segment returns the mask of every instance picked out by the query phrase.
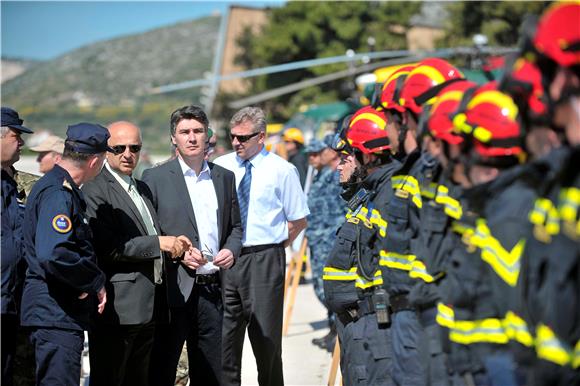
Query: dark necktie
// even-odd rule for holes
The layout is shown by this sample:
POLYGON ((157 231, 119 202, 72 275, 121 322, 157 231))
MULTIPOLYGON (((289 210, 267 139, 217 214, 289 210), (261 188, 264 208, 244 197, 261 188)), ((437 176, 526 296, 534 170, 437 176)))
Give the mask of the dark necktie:
POLYGON ((240 210, 241 219, 243 228, 245 233, 246 228, 248 212, 250 193, 252 175, 251 172, 252 165, 247 159, 244 163, 245 169, 245 173, 242 179, 238 188, 238 198, 240 210))

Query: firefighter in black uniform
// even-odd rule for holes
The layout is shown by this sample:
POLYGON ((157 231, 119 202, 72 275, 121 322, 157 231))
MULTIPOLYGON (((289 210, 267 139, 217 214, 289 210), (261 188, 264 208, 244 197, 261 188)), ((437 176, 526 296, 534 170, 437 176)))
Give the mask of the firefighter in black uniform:
POLYGON ((423 385, 427 383, 439 383, 438 377, 447 378, 445 369, 436 369, 428 359, 429 345, 415 307, 411 304, 408 295, 415 282, 409 275, 413 262, 419 257, 413 252, 419 233, 419 212, 423 206, 422 202, 420 180, 428 187, 428 181, 435 165, 433 158, 422 153, 417 143, 417 128, 422 106, 432 104, 435 96, 447 83, 464 78, 461 72, 444 60, 432 58, 422 61, 414 67, 404 67, 392 74, 385 84, 381 98, 382 105, 386 109, 389 122, 387 127, 394 157, 404 163, 391 180, 393 199, 389 201, 387 210, 388 233, 381 250, 380 263, 385 289, 389 295, 392 315, 393 357, 393 378, 396 385, 423 385))
POLYGON ((580 205, 580 175, 578 167, 580 161, 580 30, 575 27, 580 16, 580 3, 562 3, 552 5, 541 18, 529 49, 521 55, 532 59, 541 72, 549 104, 547 111, 551 125, 565 134, 565 148, 552 151, 546 158, 549 167, 544 176, 541 193, 528 217, 532 227, 527 242, 522 288, 526 320, 534 332, 537 361, 533 366, 535 384, 567 385, 580 383, 580 226, 578 209, 580 205))
POLYGON ((333 148, 341 153, 341 163, 338 168, 345 191, 343 197, 348 203, 348 211, 345 222, 338 231, 335 244, 328 257, 323 273, 325 295, 329 308, 337 314, 337 329, 341 350, 341 369, 344 385, 392 385, 391 370, 392 359, 387 294, 381 289, 382 279, 378 261, 380 240, 386 236, 385 210, 391 193, 387 183, 397 163, 391 160, 387 135, 385 130, 386 120, 384 114, 370 107, 364 107, 355 113, 345 129, 336 136, 333 148))

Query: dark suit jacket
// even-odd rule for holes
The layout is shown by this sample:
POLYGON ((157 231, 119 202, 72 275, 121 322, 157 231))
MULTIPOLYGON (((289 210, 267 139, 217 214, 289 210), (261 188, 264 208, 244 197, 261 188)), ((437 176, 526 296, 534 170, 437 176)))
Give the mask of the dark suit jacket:
MULTIPOLYGON (((203 219, 196 219, 181 167, 177 158, 166 163, 151 169, 146 170, 143 175, 143 179, 149 187, 153 195, 153 203, 156 209, 162 233, 166 234, 187 236, 195 246, 199 248, 199 239, 196 221, 203 221, 203 219)), ((231 250, 236 259, 239 254, 242 246, 241 242, 243 234, 241 224, 234 173, 210 162, 208 162, 218 202, 218 216, 219 248, 231 250)), ((195 272, 177 261, 167 261, 167 279, 169 304, 172 308, 183 306, 191 294, 195 272)))
MULTIPOLYGON (((96 316, 97 321, 114 324, 142 324, 151 321, 154 315, 155 295, 154 270, 154 259, 161 257, 158 236, 147 234, 146 226, 137 208, 127 193, 106 167, 102 171, 94 180, 83 185, 82 189, 87 203, 87 215, 93 235, 93 242, 98 265, 106 274, 107 302, 102 316, 96 316)), ((154 208, 151 202, 151 192, 145 183, 137 180, 137 188, 149 209, 157 232, 161 235, 154 208)), ((164 304, 158 300, 156 311, 165 316, 162 309, 164 304)), ((161 300, 167 296, 160 296, 161 300)))

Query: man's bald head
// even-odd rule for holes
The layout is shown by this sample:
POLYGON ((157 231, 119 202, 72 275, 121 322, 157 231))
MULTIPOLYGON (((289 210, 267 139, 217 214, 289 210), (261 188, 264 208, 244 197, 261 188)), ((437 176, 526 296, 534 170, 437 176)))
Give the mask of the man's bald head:
POLYGON ((113 170, 115 170, 123 174, 130 175, 137 165, 142 144, 142 141, 140 129, 133 123, 125 121, 120 121, 110 124, 108 128, 110 135, 108 144, 116 153, 107 152, 107 161, 113 170))

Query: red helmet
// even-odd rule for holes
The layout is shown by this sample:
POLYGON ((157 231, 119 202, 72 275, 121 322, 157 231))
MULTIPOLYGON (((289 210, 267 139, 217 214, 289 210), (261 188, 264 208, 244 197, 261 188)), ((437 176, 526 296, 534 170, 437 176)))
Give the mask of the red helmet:
MULTIPOLYGON (((398 102, 404 108, 418 114, 422 111, 422 107, 416 102, 415 98, 422 96, 429 90, 436 86, 443 84, 453 79, 464 79, 463 74, 455 67, 446 61, 438 58, 429 58, 420 62, 407 76, 402 88, 400 97, 398 102)), ((426 104, 432 104, 435 98, 431 98, 426 101, 426 104)))
POLYGON ((429 112, 429 116, 426 121, 427 128, 433 137, 438 138, 451 144, 459 144, 463 142, 463 137, 453 130, 454 128, 452 120, 452 116, 457 110, 461 102, 463 96, 466 90, 476 87, 476 83, 465 80, 452 83, 445 87, 437 94, 437 98, 435 102, 432 106, 429 112))
POLYGON ((535 123, 543 122, 547 119, 548 111, 548 98, 544 91, 542 80, 542 74, 536 63, 520 57, 516 59, 513 65, 507 67, 503 78, 499 87, 501 91, 511 95, 518 105, 521 113, 525 112, 526 118, 535 123))
POLYGON ((560 66, 567 67, 580 64, 580 2, 560 2, 549 7, 540 19, 533 42, 536 49, 539 53, 549 58, 559 64, 560 66))
POLYGON ((388 77, 383 86, 382 90, 381 99, 381 103, 384 109, 393 109, 400 112, 404 111, 403 107, 400 106, 398 101, 403 83, 406 77, 415 67, 415 65, 410 65, 401 68, 397 70, 392 74, 388 77))
POLYGON ((367 154, 376 153, 381 153, 382 151, 390 149, 386 127, 387 120, 384 112, 377 110, 370 106, 365 106, 353 114, 347 130, 345 134, 345 138, 348 143, 353 149, 357 149, 363 153, 367 154))
POLYGON ((518 109, 512 98, 508 95, 499 91, 497 82, 490 82, 476 89, 473 93, 466 92, 463 98, 469 98, 461 103, 466 105, 464 112, 459 112, 453 119, 455 129, 473 139, 475 153, 482 157, 492 157, 519 156, 524 154, 522 146, 522 131, 518 119, 518 109))

